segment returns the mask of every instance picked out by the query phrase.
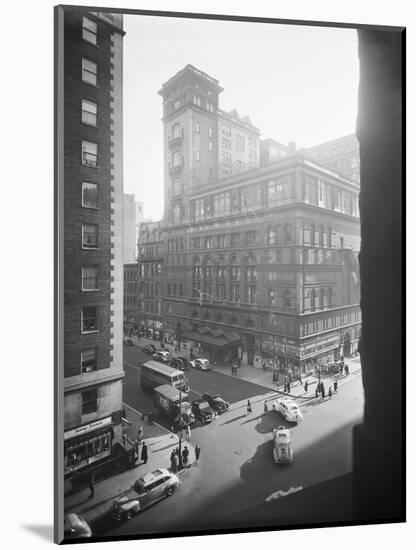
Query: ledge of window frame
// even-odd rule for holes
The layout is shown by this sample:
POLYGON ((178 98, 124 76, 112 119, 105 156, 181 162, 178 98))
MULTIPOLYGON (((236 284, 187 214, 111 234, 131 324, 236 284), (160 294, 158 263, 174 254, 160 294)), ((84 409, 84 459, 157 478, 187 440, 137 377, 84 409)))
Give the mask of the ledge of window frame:
MULTIPOLYGON (((95 165, 86 164, 81 161, 80 165, 85 167, 92 168, 99 168, 99 164, 95 165)), ((93 183, 92 181, 91 183, 93 183)), ((98 183, 97 185, 99 185, 98 183)))
POLYGON ((99 247, 95 248, 89 247, 85 247, 81 246, 81 250, 100 250, 100 248, 99 247))
POLYGON ((86 331, 82 331, 81 329, 80 334, 82 335, 86 334, 90 334, 99 333, 99 332, 98 328, 97 330, 86 331))

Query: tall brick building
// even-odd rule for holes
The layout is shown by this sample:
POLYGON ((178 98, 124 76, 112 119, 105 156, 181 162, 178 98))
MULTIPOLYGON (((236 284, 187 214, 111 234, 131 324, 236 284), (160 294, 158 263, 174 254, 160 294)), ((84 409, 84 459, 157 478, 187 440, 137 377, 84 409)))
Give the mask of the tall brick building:
POLYGON ((63 193, 63 267, 64 317, 63 321, 64 415, 64 444, 65 488, 70 488, 74 471, 85 471, 111 456, 117 443, 121 442, 122 379, 124 375, 122 363, 123 275, 122 252, 122 78, 123 20, 121 15, 60 8, 58 19, 58 29, 63 37, 63 82, 58 83, 63 89, 63 112, 57 115, 63 117, 63 184, 58 191, 63 193))
MULTIPOLYGON (((305 367, 332 359, 340 352, 349 355, 356 352, 360 333, 359 280, 357 256, 360 244, 360 227, 358 207, 359 186, 356 182, 296 153, 294 143, 285 146, 273 140, 260 141, 259 132, 248 117, 240 118, 235 110, 225 113, 219 109, 218 95, 222 90, 217 80, 188 64, 162 86, 165 151, 165 213, 163 223, 163 242, 164 246, 162 330, 165 336, 191 340, 213 359, 240 358, 249 364, 258 365, 265 359, 276 358, 282 363, 305 367)), ((140 267, 139 284, 147 285, 147 273, 140 267)), ((138 259, 143 263, 144 248, 138 259)))

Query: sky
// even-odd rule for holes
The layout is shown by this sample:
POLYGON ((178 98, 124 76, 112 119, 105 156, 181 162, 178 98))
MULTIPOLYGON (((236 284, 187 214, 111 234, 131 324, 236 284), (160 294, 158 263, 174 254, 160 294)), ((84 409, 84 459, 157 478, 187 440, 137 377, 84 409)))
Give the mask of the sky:
POLYGON ((124 188, 126 193, 134 194, 137 201, 144 202, 144 217, 156 220, 161 218, 163 210, 163 145, 162 98, 157 93, 163 83, 189 63, 217 79, 224 90, 220 95, 219 107, 226 111, 236 108, 240 116, 248 115, 254 125, 260 129, 262 139, 271 138, 286 144, 290 141, 295 141, 298 147, 307 147, 355 132, 359 69, 356 30, 292 25, 199 20, 135 15, 125 15, 124 62, 123 77, 124 97, 124 188))

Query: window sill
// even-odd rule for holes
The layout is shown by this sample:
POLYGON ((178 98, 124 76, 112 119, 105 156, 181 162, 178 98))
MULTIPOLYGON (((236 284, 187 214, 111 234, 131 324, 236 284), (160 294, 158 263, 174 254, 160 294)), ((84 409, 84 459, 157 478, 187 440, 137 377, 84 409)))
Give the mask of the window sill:
POLYGON ((99 210, 99 207, 83 205, 82 203, 81 207, 84 208, 94 210, 99 210))
POLYGON ((97 247, 95 248, 93 247, 86 247, 82 246, 81 249, 84 250, 101 250, 97 247))
POLYGON ((91 334, 98 333, 98 329, 94 330, 88 331, 81 331, 81 333, 82 335, 87 334, 91 334))
POLYGON ((87 81, 83 79, 81 79, 83 83, 84 83, 94 88, 98 89, 100 85, 92 83, 87 81))
POLYGON ((96 124, 92 124, 81 120, 81 124, 91 127, 99 129, 98 125, 96 124))
POLYGON ((82 288, 82 292, 96 292, 100 290, 98 288, 92 289, 86 289, 82 288))
POLYGON ((98 164, 94 165, 86 163, 85 163, 81 161, 81 166, 87 167, 90 168, 97 168, 99 167, 98 164))

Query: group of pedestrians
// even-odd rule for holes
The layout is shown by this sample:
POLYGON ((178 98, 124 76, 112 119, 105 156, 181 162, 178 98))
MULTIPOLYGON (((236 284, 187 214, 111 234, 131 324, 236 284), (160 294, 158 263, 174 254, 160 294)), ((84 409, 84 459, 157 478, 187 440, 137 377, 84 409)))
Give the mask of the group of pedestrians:
POLYGON ((332 398, 332 395, 338 393, 338 384, 337 380, 335 380, 333 386, 329 386, 328 391, 327 393, 326 390, 324 383, 322 381, 318 382, 316 388, 315 392, 315 396, 317 399, 320 395, 321 399, 324 399, 326 395, 327 394, 329 398, 332 398))
MULTIPOLYGON (((172 450, 172 452, 170 456, 171 470, 173 473, 177 473, 182 466, 184 468, 188 466, 190 453, 189 448, 185 445, 180 453, 179 447, 172 450)), ((200 456, 201 451, 201 447, 197 444, 195 448, 195 459, 198 464, 200 456)))

